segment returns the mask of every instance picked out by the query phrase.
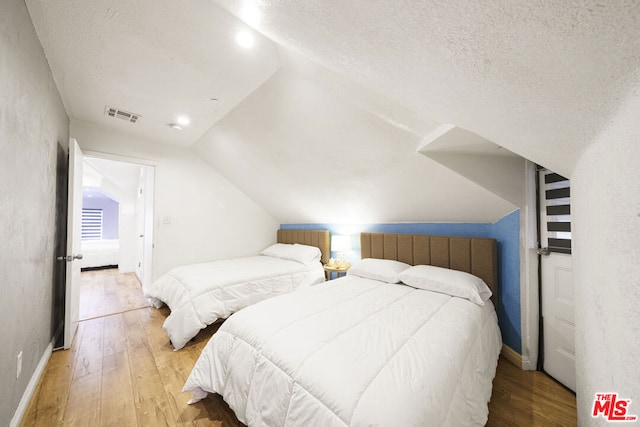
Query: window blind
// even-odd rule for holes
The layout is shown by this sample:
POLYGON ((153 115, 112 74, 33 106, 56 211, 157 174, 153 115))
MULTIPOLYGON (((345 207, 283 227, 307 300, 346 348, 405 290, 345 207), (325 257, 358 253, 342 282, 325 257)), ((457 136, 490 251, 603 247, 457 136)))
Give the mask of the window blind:
POLYGON ((82 215, 81 238, 83 240, 102 240, 103 222, 103 209, 96 209, 82 208, 82 215))
POLYGON ((550 252, 554 252, 571 254, 571 223, 570 192, 570 180, 556 173, 549 172, 544 175, 545 208, 547 217, 548 247, 550 252))

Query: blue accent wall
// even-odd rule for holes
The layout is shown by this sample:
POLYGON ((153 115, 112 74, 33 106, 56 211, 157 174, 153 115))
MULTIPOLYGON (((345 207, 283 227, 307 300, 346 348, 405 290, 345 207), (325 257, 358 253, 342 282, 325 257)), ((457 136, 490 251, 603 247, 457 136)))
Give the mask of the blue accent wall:
MULTIPOLYGON (((379 232, 417 234, 476 237, 486 237, 496 239, 498 244, 498 263, 500 286, 500 291, 497 312, 504 343, 521 354, 520 267, 519 245, 520 227, 520 211, 516 210, 494 223, 398 223, 347 225, 343 224, 281 224, 281 229, 325 229, 330 230, 331 234, 353 235, 353 250, 345 254, 345 258, 354 261, 360 259, 359 232, 379 232)), ((332 252, 332 257, 337 255, 332 252)))

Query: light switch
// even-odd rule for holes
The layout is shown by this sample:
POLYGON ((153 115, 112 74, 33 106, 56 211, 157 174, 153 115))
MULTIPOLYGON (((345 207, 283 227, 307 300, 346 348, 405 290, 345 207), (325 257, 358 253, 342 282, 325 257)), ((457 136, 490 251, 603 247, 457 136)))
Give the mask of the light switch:
POLYGON ((171 217, 169 216, 164 216, 163 219, 163 223, 166 224, 171 224, 171 217))

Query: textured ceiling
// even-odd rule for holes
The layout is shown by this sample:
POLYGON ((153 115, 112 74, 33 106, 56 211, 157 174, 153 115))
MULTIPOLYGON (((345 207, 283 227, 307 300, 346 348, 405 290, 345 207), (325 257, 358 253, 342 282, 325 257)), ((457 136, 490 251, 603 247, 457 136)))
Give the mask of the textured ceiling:
POLYGON ((288 0, 215 0, 221 5, 278 43, 301 53, 429 118, 470 130, 529 159, 569 176, 579 155, 607 123, 624 101, 640 65, 640 2, 633 0, 542 0, 532 1, 490 0, 410 1, 330 0, 307 2, 288 0))
POLYGON ((515 208, 517 186, 500 197, 476 183, 497 182, 521 166, 516 154, 570 177, 577 159, 624 105, 640 74, 640 1, 553 0, 345 1, 241 0, 143 0, 128 2, 113 0, 25 0, 68 112, 71 118, 110 127, 153 141, 191 146, 229 180, 282 222, 364 222, 441 221, 494 222, 515 208), (103 116, 105 104, 142 115, 140 123, 133 125, 103 116), (451 165, 469 165, 476 155, 493 158, 485 164, 510 164, 503 169, 475 167, 471 173, 455 172, 451 165), (258 39, 253 49, 241 49, 233 40, 238 29, 249 29, 258 39), (190 114, 193 124, 180 133, 166 126, 180 114, 190 114))
POLYGON ((95 123, 160 142, 189 145, 279 69, 276 47, 268 40, 222 9, 207 0, 176 1, 172 0, 67 0, 63 1, 25 0, 44 49, 67 112, 73 118, 95 123), (106 105, 141 115, 140 121, 135 124, 104 116, 106 105), (236 32, 244 29, 254 34, 257 42, 252 49, 244 49, 235 42, 236 32), (181 131, 168 127, 180 114, 191 117, 191 124, 181 131))

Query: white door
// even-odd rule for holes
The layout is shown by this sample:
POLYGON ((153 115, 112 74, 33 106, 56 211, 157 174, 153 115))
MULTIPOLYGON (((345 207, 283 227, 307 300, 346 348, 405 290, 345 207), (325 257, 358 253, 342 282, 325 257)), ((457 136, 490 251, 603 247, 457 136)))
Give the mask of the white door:
POLYGON ((136 269, 136 274, 141 283, 144 283, 144 255, 145 231, 144 222, 145 218, 144 187, 144 175, 146 171, 145 167, 141 167, 140 172, 137 191, 136 210, 137 232, 136 269))
POLYGON ((549 171, 539 171, 540 187, 540 253, 542 293, 543 341, 543 368, 547 373, 575 392, 576 374, 575 376, 574 299, 571 248, 570 197, 569 180, 549 171))
POLYGON ((154 214, 154 203, 155 171, 155 167, 151 166, 144 167, 144 185, 143 192, 145 205, 144 210, 145 217, 144 222, 143 275, 142 283, 143 287, 148 287, 151 283, 152 277, 153 244, 154 214))
POLYGON ((70 348, 78 325, 79 313, 79 290, 81 279, 80 275, 81 269, 80 259, 82 259, 81 248, 82 195, 82 176, 83 156, 76 139, 70 139, 69 146, 68 203, 67 238, 67 248, 66 257, 67 261, 66 282, 65 305, 64 349, 70 348))
POLYGON ((155 171, 154 167, 146 165, 141 167, 138 189, 136 210, 137 216, 137 236, 138 236, 136 273, 144 288, 150 285, 152 268, 153 230, 153 212, 154 190, 154 181, 155 171))

